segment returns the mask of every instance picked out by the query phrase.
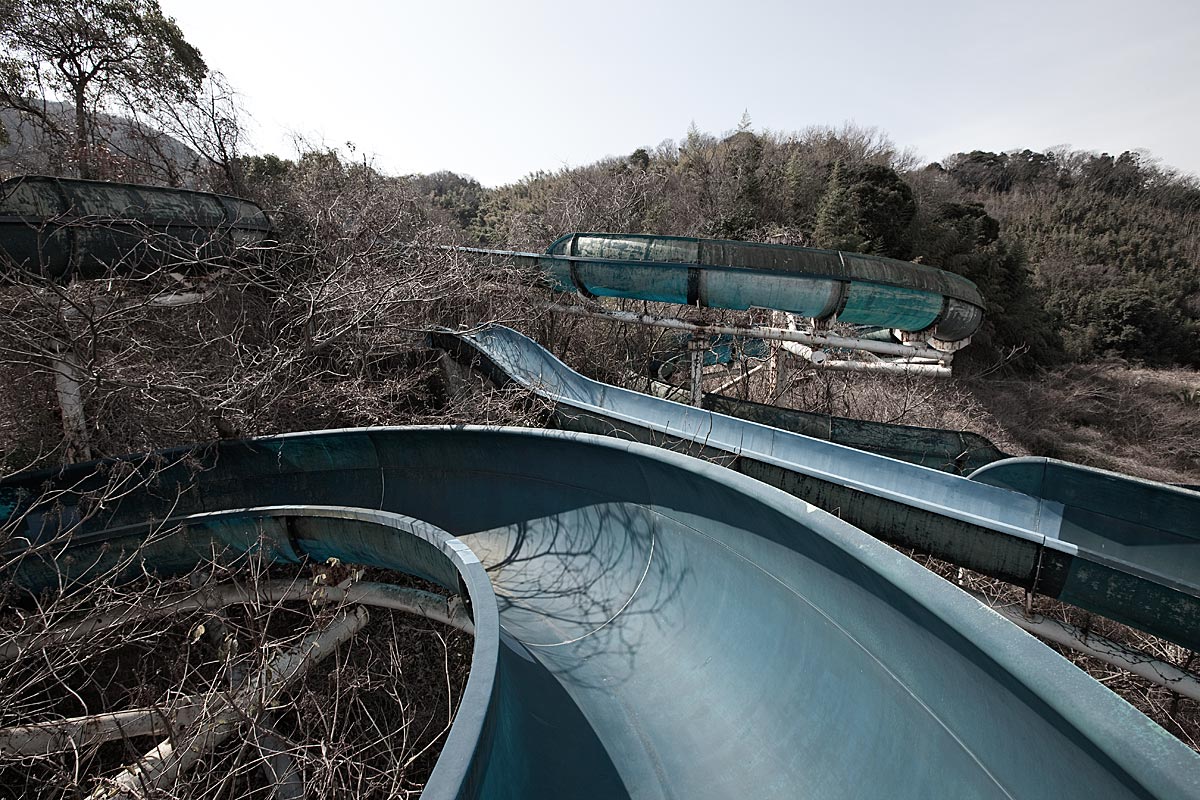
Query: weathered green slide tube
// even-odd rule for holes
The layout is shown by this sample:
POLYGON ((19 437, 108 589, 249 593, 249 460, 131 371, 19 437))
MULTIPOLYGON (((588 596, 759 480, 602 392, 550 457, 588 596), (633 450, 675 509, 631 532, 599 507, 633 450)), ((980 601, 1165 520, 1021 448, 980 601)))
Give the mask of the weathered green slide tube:
POLYGON ((172 188, 39 176, 20 176, 0 182, 0 266, 64 280, 105 274, 110 270, 126 273, 163 265, 215 262, 225 263, 236 256, 243 259, 270 238, 273 226, 263 210, 253 202, 235 197, 172 188))
POLYGON ((279 561, 328 558, 407 570, 468 598, 476 632, 471 675, 450 735, 424 794, 427 800, 458 798, 930 798, 1182 798, 1200 795, 1200 757, 1087 675, 953 586, 842 521, 735 471, 644 445, 563 432, 461 428, 348 430, 217 444, 114 465, 87 465, 0 480, 0 506, 34 549, 7 551, 8 578, 33 590, 60 576, 82 580, 86 566, 107 567, 136 551, 148 569, 179 571, 221 552, 257 548, 279 561), (126 490, 99 508, 85 497, 118 476, 126 490), (67 546, 35 548, 74 520, 79 524, 67 546), (168 515, 185 515, 179 528, 145 523, 168 515), (62 494, 39 506, 47 487, 62 494))
POLYGON ((773 309, 823 321, 835 319, 842 322, 898 330, 941 349, 954 350, 964 346, 983 321, 984 303, 975 283, 959 275, 924 265, 882 257, 792 246, 681 237, 602 233, 568 233, 552 243, 545 254, 458 248, 537 268, 547 275, 556 289, 596 297, 613 297, 734 310, 754 308, 773 309))
POLYGON ((914 333, 923 332, 929 341, 956 342, 969 338, 982 322, 984 304, 976 286, 964 277, 927 266, 882 257, 790 246, 694 238, 624 234, 570 233, 552 243, 547 252, 559 258, 546 264, 560 287, 587 294, 741 310, 753 307, 791 312, 809 318, 883 327, 914 333))

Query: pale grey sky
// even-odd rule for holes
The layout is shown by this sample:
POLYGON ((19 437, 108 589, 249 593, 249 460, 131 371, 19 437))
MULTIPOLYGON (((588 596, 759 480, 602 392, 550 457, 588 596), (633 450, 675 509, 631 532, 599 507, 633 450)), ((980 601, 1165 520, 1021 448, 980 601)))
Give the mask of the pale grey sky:
POLYGON ((1200 172, 1200 1, 911 0, 907 2, 779 0, 612 0, 603 4, 540 0, 424 0, 420 2, 160 0, 213 69, 223 71, 243 95, 256 151, 295 155, 294 135, 335 147, 350 141, 392 175, 450 169, 492 186, 517 180, 531 171, 579 165, 684 136, 691 122, 713 134, 731 130, 748 109, 755 129, 786 131, 849 121, 882 129, 901 147, 913 147, 928 161, 962 150, 1044 149, 1056 145, 1115 153, 1142 148, 1181 171, 1200 172))

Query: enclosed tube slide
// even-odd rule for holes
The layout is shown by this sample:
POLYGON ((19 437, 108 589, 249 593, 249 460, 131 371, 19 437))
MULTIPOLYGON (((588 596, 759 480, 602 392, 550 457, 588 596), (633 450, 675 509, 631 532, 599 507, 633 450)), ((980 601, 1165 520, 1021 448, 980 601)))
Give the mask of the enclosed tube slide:
POLYGON ((482 250, 474 251, 533 265, 547 273, 555 288, 592 297, 615 297, 734 310, 761 308, 788 312, 819 321, 833 320, 900 331, 908 341, 927 341, 936 348, 951 350, 963 347, 983 321, 984 303, 975 284, 962 276, 928 266, 883 257, 792 246, 681 237, 603 233, 569 233, 553 242, 545 254, 482 250))
POLYGON ((114 464, 92 464, 0 481, 0 505, 25 541, 24 550, 8 549, 9 578, 33 591, 123 563, 167 573, 183 571, 217 554, 254 549, 282 562, 329 558, 412 572, 468 599, 476 633, 471 671, 456 718, 423 796, 427 800, 458 798, 997 798, 1184 798, 1200 794, 1200 757, 1083 672, 953 586, 847 524, 787 494, 719 466, 644 445, 573 433, 460 428, 347 430, 219 444, 114 464), (115 479, 126 489, 98 507, 87 496, 115 479), (66 524, 76 526, 69 540, 45 546, 66 524))
POLYGON ((1200 643, 1200 493, 1049 459, 1020 458, 995 461, 967 478, 600 383, 581 376, 527 337, 499 325, 471 333, 434 335, 434 342, 466 363, 473 363, 498 382, 514 382, 555 403, 555 424, 568 429, 618 436, 668 447, 712 459, 818 506, 889 542, 924 552, 1092 611, 1197 651, 1200 643))
POLYGON ((173 188, 39 176, 20 176, 0 182, 0 265, 63 280, 102 274, 114 267, 130 273, 144 267, 186 262, 199 263, 244 255, 271 238, 272 224, 259 205, 241 198, 173 188))

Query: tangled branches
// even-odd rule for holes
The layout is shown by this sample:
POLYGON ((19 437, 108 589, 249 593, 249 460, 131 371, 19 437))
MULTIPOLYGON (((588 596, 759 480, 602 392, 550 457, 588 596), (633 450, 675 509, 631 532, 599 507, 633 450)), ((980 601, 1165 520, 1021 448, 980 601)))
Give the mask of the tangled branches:
POLYGON ((398 580, 393 574, 364 575, 335 563, 304 570, 268 566, 257 557, 220 554, 181 578, 163 580, 147 574, 133 583, 121 578, 131 558, 78 586, 66 584, 34 601, 11 605, 0 623, 0 797, 295 798, 307 796, 404 797, 418 795, 448 729, 469 670, 470 650, 470 621, 443 598, 424 590, 377 583, 398 580), (403 607, 419 616, 388 610, 403 607))
MULTIPOLYGON (((234 255, 212 256, 203 242, 182 253, 171 237, 149 229, 137 231, 144 242, 136 252, 107 265, 99 277, 64 284, 10 269, 0 290, 0 378, 0 472, 205 440, 317 428, 399 423, 428 417, 428 409, 440 405, 431 381, 435 363, 423 340, 428 327, 530 319, 533 315, 532 277, 515 268, 418 245, 447 238, 406 183, 381 177, 368 167, 314 155, 297 163, 286 183, 269 187, 278 243, 244 243, 234 255), (144 258, 147 251, 168 257, 144 258)), ((137 229, 137 222, 124 220, 122 230, 137 229)))

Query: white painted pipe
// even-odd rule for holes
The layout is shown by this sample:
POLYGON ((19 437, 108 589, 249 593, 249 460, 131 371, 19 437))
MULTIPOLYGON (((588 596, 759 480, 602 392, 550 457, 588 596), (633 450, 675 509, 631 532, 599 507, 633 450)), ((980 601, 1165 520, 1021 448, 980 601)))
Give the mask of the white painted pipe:
POLYGON ((630 324, 638 324, 699 333, 745 336, 763 339, 796 342, 819 348, 835 348, 852 349, 907 358, 918 357, 930 358, 948 364, 952 361, 952 354, 942 352, 924 345, 910 345, 836 336, 819 332, 807 332, 759 326, 736 326, 696 323, 674 318, 622 311, 595 311, 579 306, 567 306, 552 303, 547 307, 554 312, 604 319, 630 324))
POLYGON ((1064 621, 1037 614, 1026 616, 1023 608, 1018 605, 993 606, 984 596, 974 592, 967 592, 986 606, 1033 635, 1092 657, 1129 672, 1183 696, 1200 701, 1200 676, 1101 636, 1080 629, 1064 621))
POLYGON ((820 350, 814 350, 806 345, 790 341, 782 341, 779 346, 807 360, 819 368, 838 371, 902 373, 913 374, 931 377, 948 378, 953 374, 950 369, 939 364, 932 364, 925 360, 909 359, 890 361, 854 361, 829 359, 828 354, 820 350))

